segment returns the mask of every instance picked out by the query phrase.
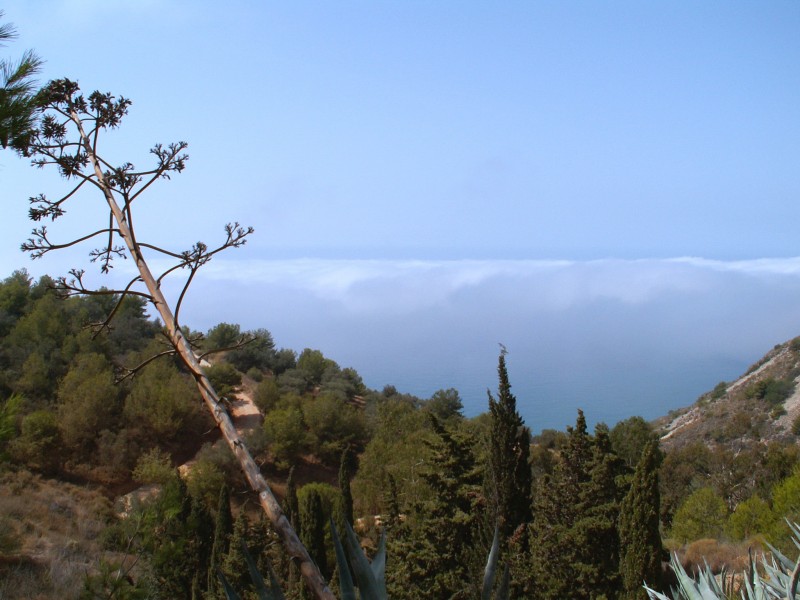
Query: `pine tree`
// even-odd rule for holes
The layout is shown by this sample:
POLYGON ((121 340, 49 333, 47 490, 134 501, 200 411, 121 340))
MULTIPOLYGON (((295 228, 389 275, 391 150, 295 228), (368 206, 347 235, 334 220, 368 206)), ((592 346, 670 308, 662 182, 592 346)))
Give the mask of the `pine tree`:
MULTIPOLYGON (((4 59, 0 61, 0 144, 3 148, 10 147, 21 153, 25 153, 34 124, 36 105, 34 76, 39 72, 43 61, 31 51, 26 51, 16 65, 4 59)), ((16 30, 11 24, 0 25, 0 46, 16 36, 16 30)), ((0 10, 0 19, 5 15, 0 10)))
POLYGON ((661 581, 661 557, 663 552, 659 527, 660 502, 658 478, 658 474, 661 458, 658 442, 654 440, 647 445, 637 466, 630 489, 622 503, 619 522, 619 533, 621 546, 620 571, 623 589, 623 597, 627 600, 647 600, 648 596, 641 585, 645 582, 654 589, 660 589, 661 581))
POLYGON ((529 463, 530 449, 530 432, 516 409, 516 399, 511 390, 505 360, 506 352, 504 348, 499 355, 498 370, 499 382, 497 400, 489 393, 489 405, 491 420, 489 459, 489 498, 492 503, 502 537, 507 540, 519 526, 531 522, 531 491, 532 477, 529 463))

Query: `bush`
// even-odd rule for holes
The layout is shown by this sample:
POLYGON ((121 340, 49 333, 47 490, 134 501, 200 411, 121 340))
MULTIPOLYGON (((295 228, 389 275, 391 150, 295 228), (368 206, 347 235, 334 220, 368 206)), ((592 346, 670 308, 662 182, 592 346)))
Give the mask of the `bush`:
POLYGON ((136 466, 133 471, 132 476, 135 481, 142 484, 164 484, 174 477, 175 469, 172 464, 170 455, 158 448, 153 449, 139 457, 136 466))
POLYGON ((221 397, 228 396, 234 393, 235 387, 241 385, 242 378, 240 374, 233 365, 225 362, 220 362, 204 369, 206 376, 208 377, 217 393, 221 397))
POLYGON ((671 533, 673 537, 684 543, 705 538, 718 538, 722 533, 727 517, 727 509, 724 501, 711 488, 707 487, 696 491, 687 498, 676 512, 673 520, 671 533))
POLYGON ((748 386, 745 392, 746 397, 762 400, 771 406, 776 406, 784 402, 793 392, 795 388, 795 382, 791 380, 767 378, 748 386))
POLYGON ((262 413, 266 414, 275 408, 278 404, 281 398, 281 394, 279 386, 277 382, 274 378, 266 378, 256 388, 254 395, 254 402, 262 413))
POLYGON ((46 409, 30 413, 22 420, 20 436, 10 444, 10 453, 14 459, 32 469, 46 473, 52 473, 58 470, 63 458, 61 453, 62 439, 57 416, 46 409))
POLYGON ((760 534, 765 535, 774 527, 772 515, 768 503, 755 494, 737 506, 735 511, 730 515, 726 527, 726 533, 731 540, 744 541, 760 534))
POLYGON ((366 428, 364 416, 362 411, 348 404, 336 395, 325 393, 307 402, 304 406, 305 420, 314 439, 314 452, 324 461, 328 462, 337 461, 343 449, 352 443, 361 441, 366 436, 366 428))
POLYGON ((251 368, 247 370, 246 375, 250 378, 259 383, 264 379, 264 374, 259 368, 255 367, 251 367, 251 368))
POLYGON ((310 436, 306 428, 301 411, 296 407, 289 406, 285 408, 279 408, 272 411, 265 416, 263 427, 269 441, 269 446, 278 466, 287 468, 297 460, 309 448, 310 436))

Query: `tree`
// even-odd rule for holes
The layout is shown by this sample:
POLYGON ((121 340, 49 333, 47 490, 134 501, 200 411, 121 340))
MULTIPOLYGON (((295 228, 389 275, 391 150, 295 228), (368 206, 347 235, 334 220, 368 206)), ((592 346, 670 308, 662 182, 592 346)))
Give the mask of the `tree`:
POLYGON ((531 521, 531 489, 532 477, 529 463, 530 449, 530 434, 516 408, 516 399, 511 390, 505 360, 506 352, 504 348, 499 355, 498 368, 499 383, 497 400, 488 391, 491 421, 489 467, 490 483, 491 488, 488 496, 493 505, 495 514, 503 539, 508 539, 518 527, 531 521))
POLYGON ((195 381, 205 403, 271 522, 289 553, 299 561, 301 573, 317 598, 333 599, 333 595, 290 524, 283 517, 281 508, 244 443, 239 437, 220 399, 200 365, 200 358, 179 325, 180 309, 188 289, 198 270, 224 249, 241 247, 253 230, 235 223, 226 225, 224 241, 214 249, 199 241, 186 251, 167 249, 139 238, 135 228, 133 207, 142 193, 158 180, 182 172, 188 159, 185 142, 157 145, 151 151, 156 163, 151 169, 137 170, 129 161, 118 166, 98 152, 98 143, 104 131, 118 127, 132 104, 128 99, 98 92, 83 97, 77 84, 67 79, 51 81, 37 96, 38 118, 20 151, 33 159, 34 166, 54 165, 72 187, 68 193, 52 201, 43 193, 32 199, 29 214, 32 221, 57 220, 66 214, 66 207, 87 190, 98 190, 103 200, 104 226, 76 239, 62 243, 52 241, 46 226, 36 227, 23 247, 35 259, 57 249, 69 247, 97 238, 102 240, 100 247, 90 251, 91 261, 99 263, 101 273, 109 273, 115 259, 125 257, 132 259, 138 274, 121 290, 98 289, 85 285, 83 269, 71 269, 69 278, 61 277, 56 280, 57 287, 63 295, 117 295, 119 301, 106 316, 95 324, 95 332, 107 331, 120 303, 131 296, 141 297, 152 305, 163 323, 170 348, 161 354, 178 356, 195 381), (174 306, 168 302, 162 290, 163 280, 179 271, 188 274, 174 306), (151 269, 145 256, 174 260, 174 264, 157 275, 151 269))
POLYGON ((230 507, 230 489, 224 483, 220 489, 215 521, 215 525, 213 543, 209 560, 208 585, 209 590, 217 590, 219 586, 216 571, 216 569, 221 567, 230 545, 230 539, 233 532, 233 519, 230 507))
POLYGON ((651 441, 645 447, 635 471, 631 486, 621 506, 619 524, 619 532, 621 552, 620 561, 620 572, 625 600, 647 600, 647 595, 641 584, 646 581, 650 586, 661 586, 661 564, 662 546, 659 528, 660 522, 660 502, 658 478, 658 472, 661 456, 657 441, 651 441))
POLYGON ((658 438, 651 425, 640 416, 633 416, 616 424, 610 432, 610 439, 614 452, 625 461, 631 469, 635 469, 645 449, 651 441, 658 438))
POLYGON ((404 525, 400 527, 391 549, 394 567, 391 572, 389 586, 393 596, 457 599, 471 597, 470 589, 485 557, 475 553, 476 547, 481 547, 480 526, 482 498, 480 492, 481 473, 472 450, 475 441, 469 436, 447 428, 434 416, 429 416, 435 436, 424 442, 430 452, 420 475, 432 491, 431 497, 414 504, 404 525))
POLYGON ((341 497, 341 514, 344 521, 352 526, 354 522, 353 501, 351 486, 351 480, 355 473, 356 469, 356 459, 350 446, 348 444, 342 452, 338 478, 341 497))
POLYGON ((728 515, 724 500, 717 495, 711 487, 704 487, 691 494, 677 510, 672 523, 671 536, 684 543, 704 538, 719 538, 723 531, 728 515))
POLYGON ((77 448, 86 452, 92 452, 98 433, 113 427, 121 410, 120 397, 120 388, 115 385, 112 367, 103 356, 98 354, 81 354, 61 383, 58 390, 60 424, 64 440, 68 446, 77 448))
MULTIPOLYGON (((32 51, 26 51, 16 64, 4 60, 0 61, 0 143, 3 148, 10 147, 25 153, 31 133, 35 125, 35 112, 36 106, 34 77, 39 71, 43 61, 32 51)), ((16 36, 16 31, 12 24, 5 24, 0 27, 0 47, 16 36)), ((5 15, 0 10, 0 19, 5 15)))
POLYGON ((441 389, 435 392, 432 396, 425 404, 425 409, 429 411, 433 414, 441 421, 446 421, 450 419, 458 419, 462 418, 463 405, 458 391, 452 387, 448 389, 441 389))
POLYGON ((543 475, 537 483, 530 534, 531 577, 540 597, 547 599, 573 598, 579 600, 617 596, 619 589, 620 543, 618 529, 619 504, 623 496, 621 484, 625 470, 624 461, 612 451, 607 427, 601 423, 596 427, 594 437, 589 435, 584 414, 579 409, 575 427, 567 427, 567 435, 552 473, 543 475))

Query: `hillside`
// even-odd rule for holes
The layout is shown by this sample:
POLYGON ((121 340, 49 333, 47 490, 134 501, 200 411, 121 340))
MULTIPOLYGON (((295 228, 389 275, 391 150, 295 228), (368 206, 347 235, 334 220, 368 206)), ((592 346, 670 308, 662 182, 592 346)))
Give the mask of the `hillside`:
POLYGON ((795 441, 800 430, 800 388, 797 384, 800 373, 800 337, 776 346, 739 378, 731 382, 721 382, 712 390, 704 394, 691 406, 673 411, 653 423, 660 436, 664 449, 669 450, 699 441, 712 445, 724 445, 735 451, 756 443, 766 443, 770 441, 795 441))

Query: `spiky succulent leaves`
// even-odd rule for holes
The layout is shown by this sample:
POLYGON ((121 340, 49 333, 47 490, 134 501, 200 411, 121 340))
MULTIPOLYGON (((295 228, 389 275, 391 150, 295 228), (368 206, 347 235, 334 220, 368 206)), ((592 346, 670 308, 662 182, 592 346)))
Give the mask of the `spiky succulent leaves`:
POLYGON ((245 558, 253 585, 260 600, 286 600, 281 590, 273 571, 271 564, 267 563, 270 576, 270 586, 268 588, 257 566, 255 561, 250 553, 244 540, 240 540, 242 552, 245 558))
POLYGON ((499 587, 495 596, 495 600, 509 600, 510 588, 510 572, 508 564, 505 564, 503 573, 499 587))
MULTIPOLYGON (((345 523, 346 531, 346 546, 351 565, 358 583, 361 600, 383 600, 388 598, 382 566, 385 565, 385 558, 378 560, 379 573, 375 573, 360 545, 358 538, 350 525, 345 523)), ((385 540, 380 545, 385 555, 385 540)))
POLYGON ((385 594, 386 587, 385 580, 386 552, 386 532, 383 530, 380 537, 377 551, 370 565, 372 571, 379 589, 383 589, 385 594))
POLYGON ((494 534, 484 573, 483 583, 481 597, 482 600, 490 600, 495 578, 499 555, 499 527, 495 524, 494 534))
POLYGON ((227 600, 241 600, 240 596, 236 592, 229 583, 225 577, 224 573, 218 568, 216 568, 216 573, 222 585, 227 600))
POLYGON ((339 576, 340 589, 342 600, 356 600, 356 594, 346 555, 332 518, 330 524, 336 557, 339 576))

